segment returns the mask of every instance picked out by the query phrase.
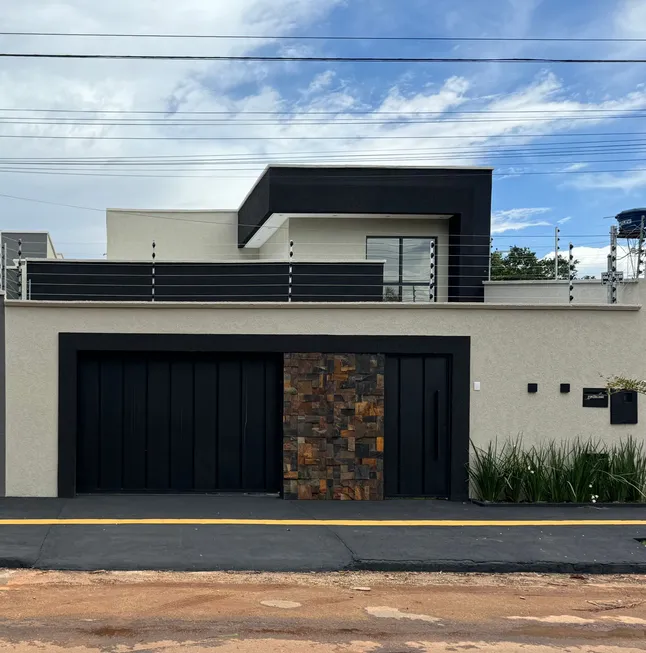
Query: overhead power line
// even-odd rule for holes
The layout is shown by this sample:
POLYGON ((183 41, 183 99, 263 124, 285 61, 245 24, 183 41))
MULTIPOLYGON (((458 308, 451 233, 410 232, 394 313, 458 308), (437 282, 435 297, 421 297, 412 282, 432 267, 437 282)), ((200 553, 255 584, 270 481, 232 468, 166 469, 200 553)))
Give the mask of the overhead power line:
POLYGON ((591 108, 530 109, 482 109, 478 110, 406 111, 382 111, 377 108, 369 110, 353 110, 347 109, 332 111, 292 111, 288 108, 281 111, 268 111, 239 109, 233 110, 205 110, 201 111, 163 110, 130 110, 108 109, 75 109, 53 108, 0 108, 0 113, 7 112, 38 113, 106 114, 140 115, 155 114, 169 116, 184 115, 273 115, 293 117, 298 116, 307 117, 321 115, 341 116, 366 115, 380 116, 385 115, 401 116, 408 115, 434 115, 457 114, 469 115, 486 114, 491 115, 506 114, 563 114, 588 112, 614 115, 620 113, 646 111, 645 107, 625 108, 591 108))
MULTIPOLYGON (((389 160, 418 161, 444 159, 448 156, 452 157, 484 159, 522 159, 525 164, 530 159, 542 159, 546 157, 571 158, 576 157, 576 162, 588 161, 594 162, 599 160, 586 158, 621 154, 639 156, 646 148, 646 139, 632 141, 582 141, 578 144, 556 143, 537 144, 519 148, 474 146, 445 148, 395 148, 383 150, 324 150, 311 152, 241 153, 190 155, 165 155, 98 157, 0 157, 0 164, 25 166, 46 165, 64 166, 71 165, 98 166, 166 166, 170 165, 199 166, 207 164, 231 166, 245 164, 263 165, 267 164, 290 165, 304 161, 314 161, 320 164, 329 161, 348 162, 372 160, 389 160)), ((573 163, 567 160, 558 163, 573 163)))
MULTIPOLYGON (((126 173, 78 172, 51 169, 44 171, 10 169, 0 167, 0 173, 7 174, 22 174, 68 176, 86 176, 106 178, 113 177, 136 178, 163 178, 176 179, 180 178, 217 180, 218 179, 258 179, 258 174, 223 175, 217 174, 193 174, 189 175, 175 174, 137 174, 133 172, 126 173)), ((646 168, 579 170, 524 171, 518 171, 512 170, 504 172, 493 172, 494 177, 509 177, 554 175, 623 173, 646 172, 646 168)), ((375 178, 384 179, 380 175, 361 174, 360 178, 375 178)), ((449 175, 436 175, 432 177, 450 176, 449 175)), ((396 175, 391 175, 389 179, 396 178, 396 175)), ((460 176, 468 176, 468 172, 460 176)))
POLYGON ((583 58, 513 57, 506 58, 498 57, 366 57, 340 56, 277 56, 253 55, 168 55, 123 54, 41 53, 0 52, 0 58, 54 59, 73 60, 137 60, 160 61, 206 61, 267 62, 362 63, 449 63, 453 64, 466 63, 527 63, 544 64, 548 63, 569 64, 646 64, 646 59, 622 58, 605 59, 583 58))
MULTIPOLYGON (((374 140, 432 140, 441 139, 445 140, 470 139, 517 138, 547 138, 562 137, 562 134, 546 134, 527 133, 523 134, 464 134, 414 135, 376 135, 364 134, 337 136, 177 136, 117 136, 25 134, 0 134, 0 138, 18 139, 93 140, 128 140, 151 141, 164 140, 187 141, 307 141, 314 140, 319 141, 374 140)), ((595 136, 644 136, 646 132, 594 132, 573 134, 572 136, 586 137, 595 136)))
POLYGON ((637 113, 633 115, 573 116, 554 116, 514 118, 440 119, 392 119, 314 120, 300 119, 292 120, 236 120, 176 119, 172 118, 164 119, 91 119, 67 118, 49 118, 45 120, 34 118, 17 118, 0 116, 0 124, 15 125, 102 126, 144 126, 185 127, 223 126, 229 128, 235 126, 286 126, 309 125, 334 126, 341 125, 395 125, 462 124, 481 124, 515 122, 529 123, 534 122, 548 122, 565 121, 569 122, 638 119, 646 119, 646 113, 637 113))
POLYGON ((321 153, 314 155, 284 155, 279 159, 260 156, 252 158, 235 157, 223 158, 203 158, 199 159, 181 158, 165 160, 149 159, 74 159, 28 158, 22 159, 0 158, 0 165, 18 166, 29 168, 40 166, 53 166, 57 168, 73 166, 83 166, 87 168, 110 168, 148 166, 160 168, 171 166, 181 166, 199 169, 206 165, 224 166, 231 170, 232 165, 253 165, 253 169, 270 164, 286 165, 285 164, 297 165, 314 161, 322 165, 328 163, 358 165, 386 160, 401 164, 407 162, 442 161, 468 158, 500 165, 510 165, 514 163, 545 165, 541 159, 552 157, 558 158, 555 164, 568 165, 583 163, 599 163, 599 159, 587 157, 618 155, 630 155, 641 158, 646 150, 646 144, 635 148, 600 150, 586 150, 577 152, 551 151, 527 153, 470 151, 456 152, 431 152, 424 154, 418 154, 402 152, 387 154, 372 154, 356 155, 352 153, 340 155, 321 153))
MULTIPOLYGON (((210 224, 221 224, 230 225, 229 222, 221 222, 214 220, 188 219, 185 215, 180 218, 169 215, 165 211, 143 210, 130 210, 116 209, 120 215, 139 216, 143 217, 176 221, 210 224)), ((9 199, 52 206, 97 212, 105 214, 109 209, 62 203, 39 199, 0 193, 0 198, 9 199)), ((519 239, 519 234, 507 235, 491 233, 487 234, 470 234, 456 237, 470 240, 476 238, 490 239, 492 235, 497 239, 508 238, 519 239)), ((572 238, 599 238, 607 236, 607 234, 567 234, 572 238)), ((530 235, 525 237, 532 240, 543 238, 553 240, 554 236, 551 232, 549 235, 530 235)), ((282 227, 272 227, 264 225, 269 229, 277 230, 282 227)), ((244 224, 239 226, 252 226, 256 228, 257 224, 244 224)), ((235 213, 238 209, 232 207, 231 212, 235 213)), ((470 243, 466 246, 472 247, 476 246, 470 243)), ((205 209, 204 213, 209 213, 209 209, 205 209)))
POLYGON ((304 35, 212 34, 149 33, 63 32, 15 31, 1 31, 0 36, 70 37, 81 38, 130 38, 153 39, 202 39, 225 40, 280 40, 303 41, 390 41, 413 42, 546 42, 617 43, 646 42, 646 38, 568 37, 493 37, 447 36, 379 36, 357 35, 304 35))
POLYGON ((518 146, 512 144, 494 146, 486 144, 473 144, 461 146, 442 146, 418 148, 408 148, 396 147, 383 149, 335 150, 314 150, 253 153, 249 152, 233 153, 170 154, 166 155, 112 156, 0 157, 2 163, 16 163, 33 161, 54 163, 77 162, 99 163, 144 162, 175 163, 179 161, 205 163, 218 161, 231 162, 239 162, 253 160, 266 161, 271 157, 284 158, 290 156, 300 158, 310 157, 316 160, 337 155, 344 158, 364 156, 407 156, 441 154, 484 154, 514 156, 539 156, 567 154, 611 153, 638 150, 646 147, 646 139, 595 140, 570 140, 542 143, 528 143, 518 146))
MULTIPOLYGON (((153 176, 165 177, 169 175, 159 174, 160 169, 142 167, 132 168, 109 167, 105 172, 100 169, 85 166, 77 167, 69 165, 63 167, 59 164, 54 166, 48 166, 44 164, 17 167, 0 162, 0 172, 28 174, 69 173, 85 173, 100 176, 111 176, 117 173, 122 173, 126 176, 138 176, 138 173, 149 173, 153 176)), ((576 164, 594 165, 612 163, 642 163, 644 157, 636 158, 593 159, 579 159, 574 162, 554 161, 499 161, 498 165, 502 167, 519 166, 527 167, 549 165, 570 166, 576 164)), ((165 168, 161 169, 161 173, 196 173, 189 176, 199 178, 217 177, 220 175, 200 174, 198 173, 258 171, 263 165, 260 163, 255 165, 251 164, 243 167, 235 167, 228 164, 219 164, 224 167, 197 167, 165 168)), ((426 161, 443 160, 447 157, 429 157, 417 158, 413 157, 406 160, 422 163, 426 161)), ((590 173, 597 172, 605 172, 602 170, 586 170, 590 173)), ((483 166, 491 162, 488 160, 483 160, 483 166)), ((137 164, 144 167, 151 164, 137 164)), ((326 164, 324 157, 322 165, 326 164)), ((567 170, 563 172, 571 172, 567 170)))

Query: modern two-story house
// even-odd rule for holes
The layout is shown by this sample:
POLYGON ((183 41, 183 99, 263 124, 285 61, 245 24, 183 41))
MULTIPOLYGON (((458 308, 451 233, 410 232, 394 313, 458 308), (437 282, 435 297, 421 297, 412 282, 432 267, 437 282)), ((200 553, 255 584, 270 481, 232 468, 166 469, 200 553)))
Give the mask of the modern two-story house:
POLYGON ((107 262, 69 262, 52 266, 44 262, 26 266, 32 300, 60 297, 78 292, 78 298, 152 298, 151 261, 155 260, 155 299, 181 300, 202 299, 211 301, 240 299, 309 301, 313 300, 426 302, 433 301, 483 301, 482 281, 486 279, 490 240, 491 169, 380 168, 271 166, 264 172, 237 210, 184 211, 115 209, 107 210, 107 262), (107 274, 119 275, 119 284, 104 285, 107 274), (92 274, 98 274, 94 288, 90 282, 92 274), (78 276, 79 285, 69 285, 78 276))

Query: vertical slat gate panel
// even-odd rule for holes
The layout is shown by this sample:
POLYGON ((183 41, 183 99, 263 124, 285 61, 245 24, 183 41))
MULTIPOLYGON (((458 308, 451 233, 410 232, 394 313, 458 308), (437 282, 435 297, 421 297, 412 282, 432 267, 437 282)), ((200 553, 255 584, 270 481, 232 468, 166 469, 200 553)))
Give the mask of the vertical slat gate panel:
POLYGON ((85 354, 78 362, 79 387, 78 394, 77 474, 76 485, 78 492, 108 492, 279 491, 282 483, 281 459, 282 451, 282 356, 158 353, 113 353, 109 356, 98 352, 85 354))
POLYGON ((147 485, 146 462, 147 417, 146 413, 147 387, 147 368, 145 358, 125 359, 123 378, 124 389, 123 396, 123 474, 122 487, 134 490, 145 490, 147 485))
POLYGON ((448 468, 450 451, 448 438, 449 426, 447 421, 448 379, 448 360, 444 357, 426 357, 425 362, 425 384, 426 424, 425 431, 427 459, 424 482, 425 495, 443 496, 448 492, 448 468))
POLYGON ((171 362, 171 414, 170 441, 171 445, 170 456, 170 480, 172 489, 182 491, 193 489, 194 433, 193 427, 194 417, 194 403, 193 399, 194 387, 194 367, 191 361, 180 360, 171 362))
POLYGON ((99 452, 100 430, 100 369, 99 362, 95 360, 80 360, 78 366, 78 386, 79 390, 78 411, 77 468, 77 492, 93 492, 99 488, 99 452))
POLYGON ((266 488, 265 463, 266 432, 265 427, 266 405, 265 374, 264 361, 260 359, 251 359, 245 361, 242 366, 242 438, 241 442, 242 460, 242 489, 253 491, 262 491, 266 488))
POLYGON ((241 428, 241 365, 239 360, 225 360, 220 361, 219 370, 218 405, 224 409, 218 411, 218 475, 220 489, 225 490, 241 489, 241 458, 240 454, 241 428))
POLYGON ((393 356, 387 356, 385 366, 385 409, 384 432, 384 472, 385 494, 392 496, 401 494, 400 489, 399 466, 400 434, 399 426, 400 380, 399 368, 400 358, 393 356))
POLYGON ((266 490, 270 492, 280 492, 282 472, 282 381, 283 368, 281 355, 280 359, 272 358, 267 359, 265 363, 265 398, 264 427, 263 431, 265 439, 265 468, 266 490))
POLYGON ((100 408, 101 417, 100 426, 99 479, 99 490, 119 491, 122 487, 123 455, 123 362, 119 358, 101 359, 100 366, 100 381, 101 385, 100 408))
POLYGON ((403 496, 423 496, 423 471, 425 462, 423 453, 424 441, 424 375, 423 360, 418 357, 402 357, 400 361, 400 436, 402 440, 399 461, 400 491, 403 496))
POLYGON ((195 362, 195 446, 194 450, 195 490, 213 491, 217 486, 216 466, 217 462, 217 416, 219 409, 217 398, 217 362, 213 360, 195 362))
POLYGON ((167 491, 170 487, 170 365, 168 361, 164 360, 151 359, 148 364, 147 429, 147 440, 148 444, 147 459, 148 476, 147 483, 147 489, 161 491, 167 491))

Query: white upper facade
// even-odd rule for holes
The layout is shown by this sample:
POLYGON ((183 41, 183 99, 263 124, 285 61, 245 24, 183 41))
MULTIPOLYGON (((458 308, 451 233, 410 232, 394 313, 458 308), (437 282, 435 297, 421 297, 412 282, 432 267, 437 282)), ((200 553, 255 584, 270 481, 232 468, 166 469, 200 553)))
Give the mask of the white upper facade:
POLYGON ((195 261, 212 262, 234 260, 288 260, 292 240, 294 257, 303 260, 365 260, 368 239, 372 237, 436 237, 440 248, 448 234, 448 215, 425 215, 405 216, 356 214, 325 216, 320 215, 284 216, 275 227, 267 227, 262 243, 253 240, 243 248, 238 247, 238 213, 234 210, 194 210, 186 211, 107 209, 107 260, 136 261, 151 260, 154 242, 156 259, 163 261, 195 261))
MULTIPOLYGON (((108 209, 107 214, 107 259, 115 261, 151 261, 154 244, 155 261, 188 261, 215 262, 259 260, 266 261, 287 261, 290 254, 290 242, 294 261, 335 261, 388 260, 401 244, 402 260, 401 281, 420 281, 413 291, 413 285, 404 291, 423 296, 422 285, 427 284, 426 277, 430 262, 429 242, 433 242, 436 248, 436 283, 438 301, 447 301, 449 215, 373 215, 369 214, 325 215, 284 215, 265 228, 263 240, 253 239, 244 247, 238 247, 238 211, 192 211, 142 210, 108 209)), ((392 281, 398 281, 397 263, 390 263, 392 281)))

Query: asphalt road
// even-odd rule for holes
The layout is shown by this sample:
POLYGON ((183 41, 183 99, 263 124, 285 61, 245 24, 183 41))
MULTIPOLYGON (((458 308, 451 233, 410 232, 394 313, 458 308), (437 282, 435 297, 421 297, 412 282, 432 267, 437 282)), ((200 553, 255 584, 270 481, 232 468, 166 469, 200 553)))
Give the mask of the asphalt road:
POLYGON ((267 497, 160 496, 122 497, 82 497, 74 499, 0 499, 0 567, 75 570, 160 570, 193 571, 228 570, 281 571, 332 571, 348 569, 384 571, 518 571, 578 573, 646 573, 646 546, 638 541, 646 536, 646 507, 595 508, 504 507, 494 508, 434 501, 340 502, 289 502, 267 497), (42 524, 20 525, 24 519, 46 519, 42 524), (397 520, 404 525, 384 525, 384 520, 397 520), (87 524, 86 519, 103 519, 109 522, 87 524), (240 524, 220 523, 230 519, 243 520, 240 524), (209 524, 199 523, 204 519, 215 520, 209 524), (182 523, 166 523, 177 518, 182 523), (310 525, 298 525, 305 519, 310 525))
POLYGON ((609 653, 646 650, 646 586, 644 577, 582 577, 523 575, 384 574, 360 572, 323 574, 175 573, 143 572, 66 573, 62 572, 0 571, 0 650, 21 653, 84 653, 106 651, 149 653, 255 652, 312 653, 396 653, 450 651, 549 653, 566 650, 584 653, 609 653))

